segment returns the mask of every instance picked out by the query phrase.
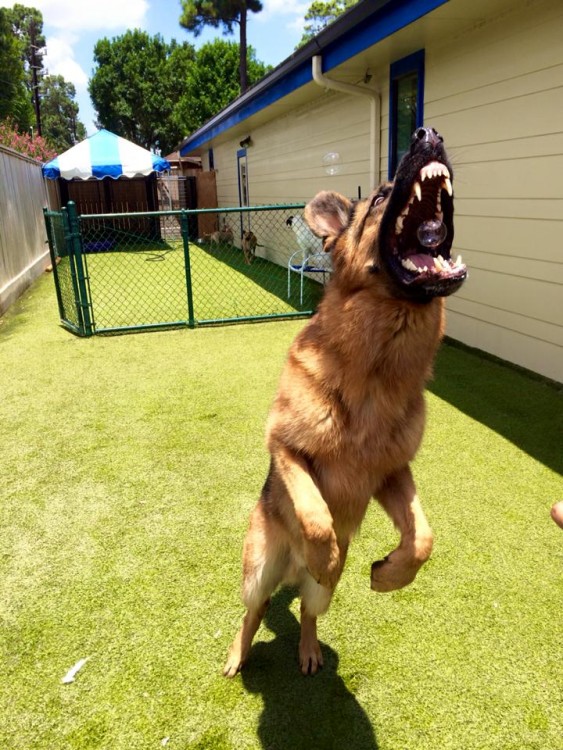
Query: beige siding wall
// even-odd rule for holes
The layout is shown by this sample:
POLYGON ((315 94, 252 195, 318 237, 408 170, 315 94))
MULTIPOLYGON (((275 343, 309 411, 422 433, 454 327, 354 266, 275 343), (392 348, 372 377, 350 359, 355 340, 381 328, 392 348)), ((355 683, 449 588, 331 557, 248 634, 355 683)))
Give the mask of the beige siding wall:
MULTIPOLYGON (((268 205, 307 202, 321 189, 333 189, 355 198, 360 184, 363 196, 368 192, 369 116, 368 99, 342 96, 328 92, 314 106, 307 105, 252 131, 252 145, 247 150, 248 188, 250 205, 268 205), (340 157, 336 174, 329 175, 322 157, 335 151, 340 157)), ((257 254, 285 267, 291 254, 299 248, 293 231, 286 226, 283 217, 297 213, 290 210, 271 219, 255 217, 253 228, 258 238, 257 254)), ((237 153, 240 149, 240 137, 214 147, 213 152, 217 177, 218 203, 220 207, 239 206, 237 153)))
MULTIPOLYGON (((515 10, 455 38, 426 41, 425 124, 434 126, 444 135, 455 170, 456 218, 455 254, 461 253, 470 270, 470 277, 459 293, 448 300, 448 335, 563 383, 563 4, 558 0, 534 0, 514 5, 515 10)), ((368 193, 369 107, 366 99, 331 93, 252 131, 253 146, 248 149, 249 200, 254 204, 307 201, 320 189, 333 189, 352 197, 368 193), (331 150, 340 154, 339 174, 328 176, 321 158, 331 150)), ((214 149, 220 205, 238 205, 237 154, 239 137, 214 149)), ((389 68, 371 70, 382 96, 380 178, 387 177, 389 129, 389 68)))
MULTIPOLYGON (((359 185, 364 196, 369 191, 369 103, 367 98, 348 96, 327 92, 321 99, 274 120, 251 132, 253 145, 247 150, 250 203, 255 204, 271 204, 306 201, 321 189, 333 189, 352 197, 357 197, 359 185), (340 157, 337 174, 329 175, 322 157, 335 151, 340 157)), ((238 190, 236 152, 240 149, 239 138, 214 148, 215 165, 218 171, 219 205, 232 205, 233 199, 238 205, 238 190)))
POLYGON ((456 202, 456 248, 470 268, 470 277, 460 292, 449 300, 448 333, 454 338, 562 382, 563 377, 563 3, 550 1, 523 4, 524 8, 479 28, 437 49, 426 49, 425 120, 443 133, 454 165, 456 202))
POLYGON ((34 279, 44 271, 49 259, 42 208, 49 203, 39 163, 0 146, 0 314, 8 308, 12 303, 34 279))

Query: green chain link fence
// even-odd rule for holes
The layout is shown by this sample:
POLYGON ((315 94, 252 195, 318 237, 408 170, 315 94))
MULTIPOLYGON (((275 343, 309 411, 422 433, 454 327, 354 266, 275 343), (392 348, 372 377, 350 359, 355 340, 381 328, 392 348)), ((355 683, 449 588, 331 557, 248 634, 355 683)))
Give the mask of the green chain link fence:
POLYGON ((303 266, 303 256, 320 250, 320 241, 309 234, 302 222, 303 204, 205 210, 86 215, 78 216, 71 201, 61 212, 44 211, 61 321, 65 327, 81 335, 177 326, 190 326, 310 315, 316 308, 330 274, 330 258, 321 254, 313 265, 303 266), (200 231, 204 227, 216 229, 210 232, 200 231))

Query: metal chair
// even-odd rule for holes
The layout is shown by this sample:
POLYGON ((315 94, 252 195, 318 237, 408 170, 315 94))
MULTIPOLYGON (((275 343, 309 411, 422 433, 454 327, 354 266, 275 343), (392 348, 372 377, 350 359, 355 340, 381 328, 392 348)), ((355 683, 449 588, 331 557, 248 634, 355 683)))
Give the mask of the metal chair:
POLYGON ((299 249, 290 256, 288 263, 288 288, 287 297, 290 298, 291 294, 291 276, 292 272, 300 274, 300 304, 303 305, 303 298, 304 278, 305 274, 322 274, 322 283, 325 285, 327 274, 329 278, 332 271, 331 258, 329 253, 323 251, 306 255, 304 250, 299 249))

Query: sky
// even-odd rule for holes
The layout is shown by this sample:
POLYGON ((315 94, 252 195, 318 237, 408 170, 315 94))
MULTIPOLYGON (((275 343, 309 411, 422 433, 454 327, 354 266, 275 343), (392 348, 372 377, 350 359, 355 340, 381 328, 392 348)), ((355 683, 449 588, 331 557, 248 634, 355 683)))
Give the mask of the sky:
MULTIPOLYGON (((180 27, 178 21, 181 11, 181 0, 17 0, 24 5, 37 8, 42 12, 47 48, 44 64, 50 75, 61 75, 76 86, 76 100, 79 105, 79 118, 85 125, 89 136, 95 132, 95 114, 87 90, 88 82, 94 68, 93 49, 97 40, 104 37, 111 38, 122 35, 128 29, 140 28, 152 35, 159 33, 167 42, 174 37, 178 42, 188 41, 196 47, 222 34, 220 29, 207 29, 197 38, 180 27)), ((263 12, 249 15, 248 30, 248 42, 256 51, 256 58, 262 62, 275 66, 291 55, 302 34, 304 15, 312 0, 263 0, 263 12)), ((4 1, 0 0, 0 7, 12 7, 16 0, 4 1)), ((226 37, 238 41, 236 36, 226 37)))

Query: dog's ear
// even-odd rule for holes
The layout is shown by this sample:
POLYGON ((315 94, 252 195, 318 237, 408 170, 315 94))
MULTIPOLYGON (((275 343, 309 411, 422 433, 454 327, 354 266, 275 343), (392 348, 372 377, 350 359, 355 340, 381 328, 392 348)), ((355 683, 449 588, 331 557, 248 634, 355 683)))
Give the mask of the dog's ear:
POLYGON ((308 225, 315 235, 325 238, 336 238, 348 225, 352 212, 352 202, 345 197, 332 191, 321 191, 305 207, 304 217, 308 225))

